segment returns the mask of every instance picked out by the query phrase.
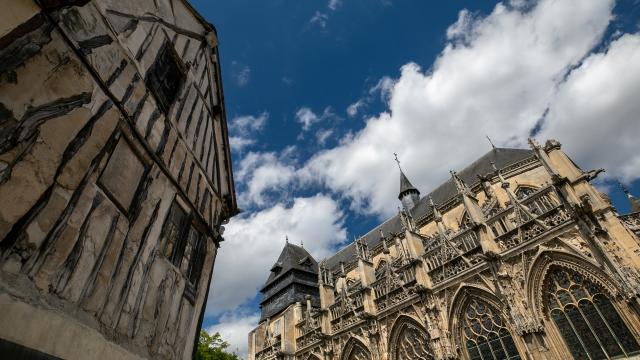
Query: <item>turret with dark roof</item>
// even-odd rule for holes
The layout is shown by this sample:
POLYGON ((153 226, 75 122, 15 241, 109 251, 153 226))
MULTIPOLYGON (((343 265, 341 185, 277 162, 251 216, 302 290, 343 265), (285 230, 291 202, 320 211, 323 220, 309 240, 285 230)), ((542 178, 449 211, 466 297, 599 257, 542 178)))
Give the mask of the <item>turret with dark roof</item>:
POLYGON ((261 303, 261 320, 271 317, 285 309, 290 305, 299 302, 305 302, 306 296, 309 295, 313 306, 318 306, 320 305, 317 281, 318 277, 318 262, 301 246, 292 244, 287 241, 278 259, 271 269, 270 275, 262 289, 260 290, 263 296, 261 303))
POLYGON ((402 203, 404 208, 408 211, 412 209, 418 202, 420 193, 417 188, 415 188, 406 176, 400 167, 400 163, 396 155, 395 159, 398 164, 398 167, 400 171, 400 189, 399 193, 398 198, 402 203))

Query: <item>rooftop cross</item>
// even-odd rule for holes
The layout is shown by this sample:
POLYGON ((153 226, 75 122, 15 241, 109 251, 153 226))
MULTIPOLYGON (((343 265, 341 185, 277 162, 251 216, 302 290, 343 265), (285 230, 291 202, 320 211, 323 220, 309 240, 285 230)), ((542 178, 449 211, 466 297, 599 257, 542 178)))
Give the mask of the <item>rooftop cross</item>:
POLYGON ((393 155, 394 153, 395 160, 397 163, 399 170, 402 171, 399 159, 398 158, 397 152, 396 154, 394 151, 393 155))

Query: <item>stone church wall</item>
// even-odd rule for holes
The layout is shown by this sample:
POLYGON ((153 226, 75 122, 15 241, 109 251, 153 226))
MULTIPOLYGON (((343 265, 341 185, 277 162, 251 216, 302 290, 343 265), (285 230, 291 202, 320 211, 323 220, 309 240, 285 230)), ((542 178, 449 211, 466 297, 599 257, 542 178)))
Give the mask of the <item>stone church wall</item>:
POLYGON ((65 359, 96 358, 190 358, 203 312, 223 222, 237 212, 231 170, 215 30, 182 0, 100 1, 4 1, 5 9, 0 15, 0 308, 0 338, 3 345, 9 343, 65 359))

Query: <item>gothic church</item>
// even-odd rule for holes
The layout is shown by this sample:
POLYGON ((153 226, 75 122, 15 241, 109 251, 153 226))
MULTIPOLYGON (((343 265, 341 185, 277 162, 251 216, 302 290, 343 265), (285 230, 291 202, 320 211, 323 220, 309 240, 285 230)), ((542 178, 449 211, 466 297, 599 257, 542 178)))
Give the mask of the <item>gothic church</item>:
POLYGON ((318 263, 304 248, 287 243, 262 289, 262 316, 259 324, 249 335, 249 359, 350 360, 503 359, 596 359, 633 358, 640 353, 640 202, 627 192, 633 212, 625 215, 618 214, 607 197, 589 184, 601 171, 583 171, 561 149, 560 143, 551 139, 543 146, 530 140, 530 149, 495 148, 459 172, 452 172, 449 180, 422 198, 401 169, 399 199, 402 206, 398 213, 332 256, 318 263))

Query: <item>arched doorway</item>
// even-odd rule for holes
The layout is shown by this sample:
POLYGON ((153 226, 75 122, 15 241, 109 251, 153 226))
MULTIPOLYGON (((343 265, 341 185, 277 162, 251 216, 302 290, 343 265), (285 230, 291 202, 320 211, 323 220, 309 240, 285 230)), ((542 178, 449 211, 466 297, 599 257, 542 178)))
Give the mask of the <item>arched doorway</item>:
POLYGON ((482 360, 521 359, 510 332, 507 328, 503 319, 498 311, 491 305, 487 302, 475 297, 471 297, 465 304, 461 321, 463 344, 465 347, 468 355, 471 360, 482 360))
POLYGON ((352 337, 347 343, 342 353, 342 360, 370 360, 372 359, 371 355, 369 351, 363 343, 356 339, 352 337))
POLYGON ((611 301, 608 293, 603 287, 588 279, 582 274, 571 269, 556 265, 551 265, 548 270, 543 284, 544 298, 544 306, 549 317, 553 322, 571 354, 576 359, 602 359, 627 357, 640 354, 640 346, 635 338, 611 301))
POLYGON ((391 333, 389 349, 391 360, 430 360, 434 358, 429 344, 429 336, 423 327, 415 320, 405 316, 398 319, 394 325, 391 333))

